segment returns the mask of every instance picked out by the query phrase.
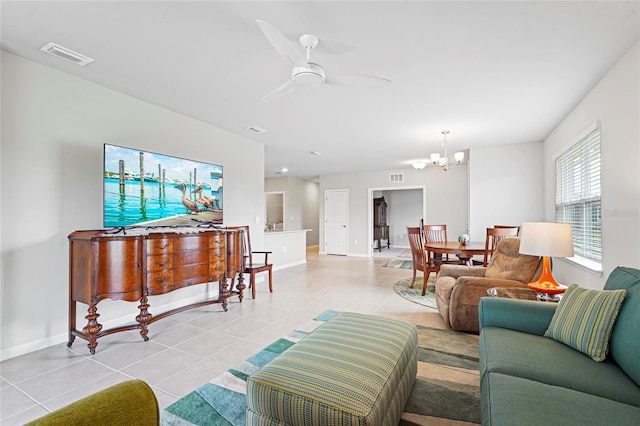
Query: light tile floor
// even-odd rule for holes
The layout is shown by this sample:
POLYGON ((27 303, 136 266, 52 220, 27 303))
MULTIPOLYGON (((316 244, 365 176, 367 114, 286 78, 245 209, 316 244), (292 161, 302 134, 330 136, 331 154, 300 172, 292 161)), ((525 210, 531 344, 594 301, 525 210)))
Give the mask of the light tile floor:
POLYGON ((256 299, 251 299, 249 291, 241 304, 236 297, 230 299, 228 312, 223 312, 218 304, 187 311, 162 319, 150 326, 149 341, 143 342, 136 330, 100 337, 95 355, 89 355, 85 341, 79 338, 69 350, 65 342, 0 363, 0 423, 5 426, 22 424, 104 388, 131 378, 141 378, 151 385, 159 401, 160 407, 164 408, 287 333, 309 321, 327 309, 365 313, 400 319, 426 326, 446 328, 437 311, 405 300, 394 293, 392 287, 397 280, 411 276, 411 270, 382 267, 389 259, 318 255, 317 250, 309 249, 306 264, 274 272, 274 293, 269 293, 264 282, 258 282, 256 299))

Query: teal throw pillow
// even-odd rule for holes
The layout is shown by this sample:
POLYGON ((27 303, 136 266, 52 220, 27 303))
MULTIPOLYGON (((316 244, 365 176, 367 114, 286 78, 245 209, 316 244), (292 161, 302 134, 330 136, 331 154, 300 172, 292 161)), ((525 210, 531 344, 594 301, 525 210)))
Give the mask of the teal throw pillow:
POLYGON ((575 284, 571 284, 566 290, 553 316, 545 335, 585 354, 599 362, 605 359, 608 351, 609 340, 613 327, 626 293, 626 289, 616 290, 592 290, 581 288, 575 284))

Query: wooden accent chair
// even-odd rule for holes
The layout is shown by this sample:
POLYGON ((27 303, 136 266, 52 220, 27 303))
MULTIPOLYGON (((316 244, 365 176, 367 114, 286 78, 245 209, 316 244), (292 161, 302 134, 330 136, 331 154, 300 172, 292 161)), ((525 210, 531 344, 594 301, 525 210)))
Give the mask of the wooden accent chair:
POLYGON ((517 238, 519 230, 519 227, 507 227, 503 227, 487 228, 486 233, 484 256, 482 264, 484 267, 488 266, 489 261, 493 253, 496 249, 497 245, 499 241, 505 238, 517 238))
MULTIPOLYGON (((438 225, 428 224, 424 224, 422 219, 421 222, 421 226, 423 233, 423 237, 425 242, 448 242, 447 233, 447 225, 445 224, 438 225)), ((460 263, 458 259, 449 259, 448 254, 436 253, 428 253, 435 261, 439 261, 443 263, 449 263, 456 264, 460 263)))
POLYGON ((423 282, 422 295, 424 296, 426 293, 428 281, 431 272, 437 273, 440 269, 440 263, 439 263, 432 259, 424 249, 422 232, 420 227, 407 227, 408 238, 409 240, 412 254, 413 266, 413 275, 410 288, 414 287, 416 276, 418 270, 423 272, 423 282))
POLYGON ((255 284, 256 280, 255 279, 257 273, 268 272, 269 287, 269 291, 273 293, 272 278, 272 265, 268 261, 268 255, 272 253, 271 251, 252 251, 250 237, 249 226, 237 226, 233 227, 228 227, 228 229, 234 229, 242 231, 242 242, 243 264, 242 268, 244 273, 249 274, 250 278, 249 283, 249 287, 252 293, 252 298, 255 299, 256 295, 255 284), (254 254, 259 255, 264 255, 264 262, 254 261, 254 254))
POLYGON ((520 230, 520 226, 506 225, 494 225, 494 228, 516 228, 517 230, 517 235, 519 235, 520 230))

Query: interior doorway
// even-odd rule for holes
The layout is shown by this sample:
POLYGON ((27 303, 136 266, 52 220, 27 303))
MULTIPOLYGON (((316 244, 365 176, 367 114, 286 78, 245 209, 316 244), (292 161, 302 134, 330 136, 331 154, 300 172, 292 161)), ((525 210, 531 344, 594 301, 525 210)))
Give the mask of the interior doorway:
POLYGON ((396 257, 395 254, 399 253, 409 248, 409 243, 406 236, 406 226, 418 226, 422 218, 426 217, 426 186, 405 186, 403 187, 387 187, 369 188, 368 193, 368 237, 369 257, 396 257), (390 249, 384 248, 380 251, 374 250, 373 211, 373 199, 384 196, 387 206, 387 220, 389 228, 390 249))

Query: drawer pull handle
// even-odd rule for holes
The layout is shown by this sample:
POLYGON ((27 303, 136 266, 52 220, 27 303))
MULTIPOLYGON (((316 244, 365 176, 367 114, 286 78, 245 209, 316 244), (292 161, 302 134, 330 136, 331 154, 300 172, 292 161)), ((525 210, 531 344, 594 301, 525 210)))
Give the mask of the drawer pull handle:
POLYGON ((164 266, 168 264, 169 264, 169 260, 164 260, 166 261, 155 261, 156 265, 160 266, 164 266))
POLYGON ((158 249, 166 249, 168 247, 168 243, 167 243, 163 245, 156 244, 154 247, 158 249))
POLYGON ((217 266, 219 267, 215 267, 214 270, 219 271, 223 271, 224 269, 223 267, 217 266))
POLYGON ((164 282, 170 281, 169 280, 169 276, 165 276, 163 277, 157 277, 156 276, 155 281, 159 283, 164 282))

